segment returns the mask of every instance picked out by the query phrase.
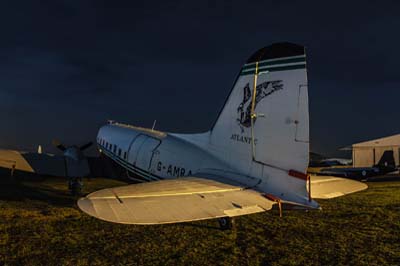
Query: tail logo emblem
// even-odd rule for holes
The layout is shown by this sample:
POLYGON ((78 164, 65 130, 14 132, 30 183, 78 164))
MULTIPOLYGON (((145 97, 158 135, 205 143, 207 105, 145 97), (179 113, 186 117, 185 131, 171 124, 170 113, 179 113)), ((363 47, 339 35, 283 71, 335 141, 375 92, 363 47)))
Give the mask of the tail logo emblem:
MULTIPOLYGON (((252 96, 249 83, 247 83, 243 89, 243 98, 242 102, 238 105, 237 112, 238 116, 236 120, 241 129, 242 134, 244 132, 244 128, 249 128, 251 125, 251 100, 252 96)), ((264 82, 256 86, 256 94, 255 98, 254 109, 256 109, 258 103, 265 98, 270 95, 279 90, 283 90, 283 85, 282 80, 277 80, 271 81, 264 82)), ((254 122, 255 124, 256 119, 255 117, 254 122)))

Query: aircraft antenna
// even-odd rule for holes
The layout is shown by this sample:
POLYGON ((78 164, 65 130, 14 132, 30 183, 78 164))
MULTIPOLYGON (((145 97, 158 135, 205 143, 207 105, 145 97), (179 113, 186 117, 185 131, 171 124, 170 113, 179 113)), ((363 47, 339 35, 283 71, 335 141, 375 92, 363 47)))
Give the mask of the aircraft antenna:
POLYGON ((154 129, 156 124, 156 120, 154 120, 153 125, 151 130, 154 131, 154 129))

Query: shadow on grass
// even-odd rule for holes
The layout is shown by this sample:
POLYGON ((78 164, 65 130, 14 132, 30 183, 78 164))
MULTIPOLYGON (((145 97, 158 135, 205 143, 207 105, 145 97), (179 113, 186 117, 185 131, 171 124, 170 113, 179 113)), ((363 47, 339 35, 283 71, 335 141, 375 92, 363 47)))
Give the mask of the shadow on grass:
POLYGON ((76 198, 72 196, 66 191, 49 187, 43 186, 42 182, 46 179, 45 178, 41 178, 37 180, 33 181, 30 178, 28 183, 26 179, 22 179, 2 178, 0 181, 0 200, 17 201, 33 200, 42 201, 49 204, 62 207, 71 207, 75 205, 76 198))
POLYGON ((210 229, 214 230, 223 231, 219 226, 213 226, 204 224, 200 224, 196 222, 183 222, 185 223, 180 223, 181 226, 186 227, 186 226, 189 227, 201 228, 210 229))
POLYGON ((379 176, 367 178, 366 182, 399 182, 400 180, 400 175, 396 174, 397 175, 391 175, 379 176))

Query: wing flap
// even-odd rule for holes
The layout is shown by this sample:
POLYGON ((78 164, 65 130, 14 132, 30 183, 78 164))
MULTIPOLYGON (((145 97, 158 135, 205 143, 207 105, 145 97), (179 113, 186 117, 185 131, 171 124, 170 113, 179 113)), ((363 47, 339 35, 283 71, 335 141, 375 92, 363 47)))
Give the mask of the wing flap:
POLYGON ((230 217, 260 212, 271 209, 274 202, 267 199, 256 191, 239 187, 228 185, 220 182, 199 178, 180 178, 182 179, 166 180, 154 182, 131 185, 116 188, 100 190, 80 199, 78 205, 80 209, 90 215, 100 219, 112 222, 127 224, 160 224, 182 222, 224 217, 228 216, 230 217))
POLYGON ((367 189, 369 187, 364 183, 349 179, 336 177, 332 176, 321 176, 311 175, 311 197, 315 199, 328 199, 337 197, 356 192, 367 189))

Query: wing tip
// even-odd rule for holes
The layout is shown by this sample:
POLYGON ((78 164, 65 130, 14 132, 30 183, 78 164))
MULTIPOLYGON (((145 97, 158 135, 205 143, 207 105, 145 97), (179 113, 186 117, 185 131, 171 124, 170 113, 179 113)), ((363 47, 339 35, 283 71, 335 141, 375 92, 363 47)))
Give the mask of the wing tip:
POLYGON ((91 200, 85 197, 81 198, 77 201, 77 204, 80 210, 89 215, 97 218, 97 214, 95 209, 91 200))

